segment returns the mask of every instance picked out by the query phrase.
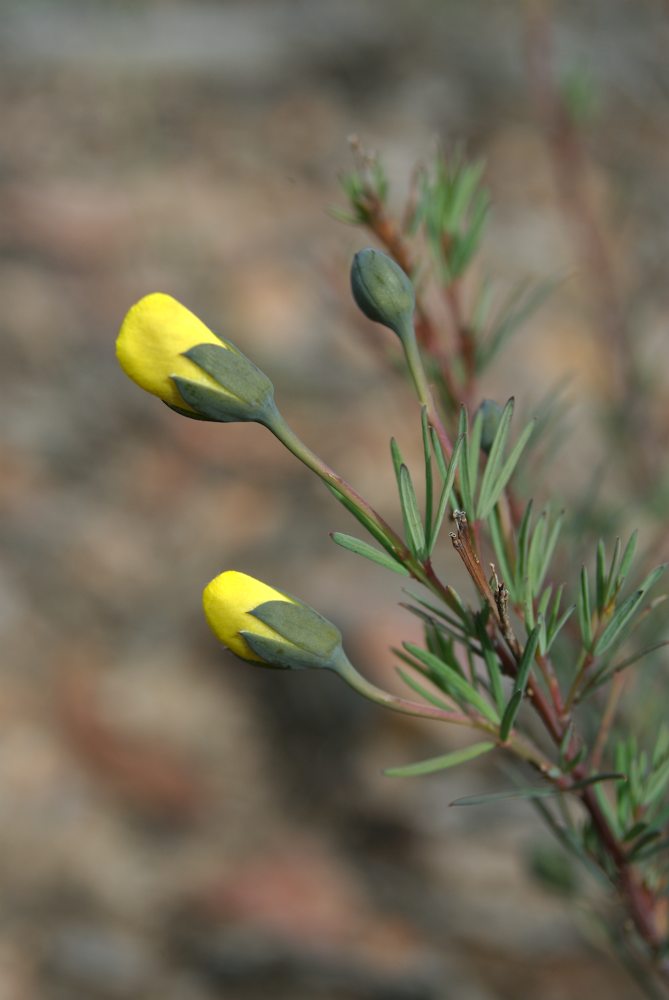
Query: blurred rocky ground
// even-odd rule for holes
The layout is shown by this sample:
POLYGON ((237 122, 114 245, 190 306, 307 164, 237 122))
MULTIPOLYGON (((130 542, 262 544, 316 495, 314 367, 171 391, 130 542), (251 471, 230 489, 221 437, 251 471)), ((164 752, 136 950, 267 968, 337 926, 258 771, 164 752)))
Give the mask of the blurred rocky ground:
MULTIPOLYGON (((532 859, 548 845, 528 806, 449 810, 453 798, 499 787, 499 773, 484 764, 411 783, 383 778, 381 769, 454 747, 454 734, 380 713, 328 677, 254 671, 223 655, 204 625, 199 603, 203 584, 224 568, 240 568, 308 599, 341 626, 361 668, 394 685, 391 646, 416 628, 396 607, 402 589, 379 570, 332 546, 327 531, 352 527, 322 488, 257 426, 210 426, 182 419, 129 384, 115 364, 113 343, 123 313, 148 290, 169 291, 242 347, 272 376, 283 411, 305 439, 391 518, 397 515, 387 441, 395 433, 408 454, 416 447, 417 415, 409 391, 379 360, 388 345, 351 307, 347 276, 349 256, 369 238, 328 218, 328 206, 342 203, 336 175, 349 167, 348 134, 383 152, 398 203, 414 162, 429 155, 434 139, 486 156, 495 209, 483 256, 504 287, 523 277, 566 276, 550 304, 519 336, 485 389, 487 394, 537 397, 561 373, 572 374, 576 403, 606 390, 606 350, 597 336, 573 233, 560 205, 528 74, 526 4, 488 0, 241 0, 204 3, 181 0, 4 0, 0 4, 0 365, 4 414, 0 435, 0 644, 0 1000, 287 998, 297 1000, 569 1000, 590 995, 633 1000, 638 990, 606 954, 600 932, 577 903, 548 891, 532 874, 532 859)), ((590 142, 593 192, 611 224, 605 235, 649 334, 646 349, 666 358, 669 85, 667 8, 658 0, 553 4, 557 68, 563 76, 588 73, 599 99, 590 142)), ((598 437, 580 426, 556 491, 566 493, 577 463, 597 462, 598 437)), ((457 572, 444 548, 444 573, 457 572)))

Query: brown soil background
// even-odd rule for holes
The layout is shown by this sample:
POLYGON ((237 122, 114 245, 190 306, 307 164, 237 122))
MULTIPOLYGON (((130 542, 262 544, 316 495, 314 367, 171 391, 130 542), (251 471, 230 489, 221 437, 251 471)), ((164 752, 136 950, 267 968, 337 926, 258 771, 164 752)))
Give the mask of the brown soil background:
MULTIPOLYGON (((408 389, 379 361, 388 343, 354 313, 346 283, 350 255, 369 238, 328 218, 327 206, 341 203, 336 174, 351 165, 345 137, 354 132, 384 155, 398 201, 414 161, 428 155, 435 137, 485 156, 495 209, 483 256, 504 286, 525 276, 569 275, 546 310, 526 327, 484 388, 487 395, 538 395, 561 371, 573 374, 576 401, 606 391, 601 342, 597 341, 574 238, 558 207, 551 165, 528 83, 523 4, 488 0, 311 0, 76 2, 0 2, 0 370, 2 374, 0 632, 0 1000, 287 998, 294 1000, 573 1000, 591 995, 630 1000, 639 996, 579 904, 547 892, 530 874, 529 858, 546 839, 529 807, 448 809, 454 797, 499 787, 499 772, 481 764, 413 783, 384 779, 382 769, 456 746, 450 732, 382 715, 329 677, 255 671, 224 655, 206 629, 199 604, 202 586, 224 568, 240 568, 305 598, 340 625, 359 665, 378 681, 395 685, 390 647, 416 627, 396 606, 401 586, 331 543, 327 531, 353 527, 321 487, 257 426, 205 426, 176 416, 127 381, 115 364, 113 341, 126 308, 147 291, 168 290, 241 347, 272 376, 282 410, 307 441, 390 517, 397 515, 386 442, 392 433, 411 454, 419 421, 408 389)), ((660 0, 555 4, 556 62, 561 73, 588 69, 600 98, 590 142, 592 185, 623 280, 643 290, 638 307, 660 358, 667 319, 669 76, 669 15, 660 0)), ((580 433, 553 488, 570 495, 574 471, 601 457, 584 408, 580 433)), ((444 546, 440 563, 455 576, 453 557, 444 546)))

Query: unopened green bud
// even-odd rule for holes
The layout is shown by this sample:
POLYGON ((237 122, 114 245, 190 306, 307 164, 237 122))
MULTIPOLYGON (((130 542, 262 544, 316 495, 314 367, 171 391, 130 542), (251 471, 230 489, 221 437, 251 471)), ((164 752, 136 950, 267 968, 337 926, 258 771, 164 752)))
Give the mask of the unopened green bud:
POLYGON ((415 294, 411 281, 402 269, 392 258, 380 251, 370 248, 359 251, 354 257, 351 270, 351 285, 353 296, 358 306, 366 317, 391 329, 401 338, 412 328, 412 320, 415 307, 415 294))
POLYGON ((489 399, 484 399, 480 405, 477 412, 477 417, 480 413, 482 420, 482 424, 480 444, 482 450, 486 455, 490 452, 499 424, 503 409, 496 401, 489 399))

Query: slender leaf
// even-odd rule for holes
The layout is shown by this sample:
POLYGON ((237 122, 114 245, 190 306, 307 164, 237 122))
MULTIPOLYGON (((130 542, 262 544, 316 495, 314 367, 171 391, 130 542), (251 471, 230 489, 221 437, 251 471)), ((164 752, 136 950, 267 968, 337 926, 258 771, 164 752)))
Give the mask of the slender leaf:
POLYGON ((635 860, 639 861, 646 860, 655 855, 665 850, 669 849, 669 838, 666 838, 658 842, 654 843, 638 853, 635 852, 635 860))
POLYGON ((486 804, 490 802, 516 798, 523 799, 531 799, 552 797, 578 791, 590 785, 609 780, 621 780, 625 776, 615 772, 599 774, 575 783, 566 789, 550 786, 538 786, 521 788, 481 795, 477 795, 460 798, 450 803, 451 806, 473 805, 486 804))
POLYGON ((518 671, 513 691, 504 713, 500 727, 500 740, 506 741, 516 719, 523 698, 538 645, 540 628, 537 624, 529 635, 518 666, 518 671))
POLYGON ((504 538, 502 533, 501 516, 498 507, 495 507, 488 521, 488 524, 498 565, 501 573, 502 578, 510 594, 512 601, 516 601, 515 592, 515 585, 507 555, 504 538))
POLYGON ((631 620, 639 609, 647 593, 653 587, 665 570, 667 564, 662 564, 648 575, 637 590, 624 601, 616 610, 597 641, 595 648, 595 654, 601 655, 611 648, 620 637, 631 620))
POLYGON ((451 667, 432 654, 411 643, 404 643, 404 648, 412 655, 429 669, 443 675, 448 684, 459 697, 473 706, 486 718, 496 724, 500 721, 495 710, 478 691, 477 691, 451 667))
POLYGON ((627 577, 635 551, 638 537, 638 532, 636 529, 632 534, 627 544, 621 560, 620 568, 617 574, 615 590, 619 590, 627 577))
POLYGON ((606 573, 606 556, 604 542, 600 537, 597 545, 596 562, 596 605, 599 613, 601 614, 605 607, 607 598, 606 587, 607 574, 606 573))
POLYGON ((365 542, 352 536, 339 532, 331 532, 330 537, 339 546, 363 557, 401 575, 410 575, 405 566, 387 553, 377 549, 365 542))
POLYGON ((588 576, 585 566, 583 566, 580 575, 580 584, 578 606, 579 623, 584 647, 589 650, 592 645, 593 638, 592 633, 592 626, 588 576))
POLYGON ((491 509, 495 505, 510 479, 524 449, 534 431, 535 421, 531 420, 525 427, 506 460, 498 476, 486 497, 485 503, 480 499, 480 509, 477 515, 482 519, 487 518, 491 509))
POLYGON ((395 438, 391 438, 390 442, 391 454, 396 480, 399 488, 400 480, 400 470, 403 464, 405 464, 398 444, 395 438))
POLYGON ((430 426, 429 431, 432 448, 442 480, 442 481, 446 479, 448 474, 447 464, 440 441, 433 427, 430 426))
POLYGON ((330 484, 325 485, 335 497, 356 519, 386 550, 390 555, 394 557, 395 551, 395 545, 366 513, 366 512, 357 507, 355 503, 342 493, 335 487, 330 484))
POLYGON ((429 433, 429 427, 427 415, 427 409, 424 405, 421 409, 421 425, 425 474, 425 511, 424 515, 425 535, 425 545, 426 553, 431 552, 433 533, 433 485, 432 456, 429 433))
POLYGON ((640 651, 632 655, 619 663, 614 665, 604 664, 585 687, 582 693, 582 698, 589 693, 608 681, 616 674, 626 669, 646 656, 659 649, 669 645, 669 640, 664 640, 640 651))
POLYGON ((553 556, 562 527, 564 519, 564 512, 560 512, 551 530, 543 550, 543 558, 540 563, 537 576, 537 587, 541 586, 545 578, 553 556))
POLYGON ((481 357, 480 363, 481 367, 489 364, 508 338, 518 330, 529 317, 533 313, 538 309, 553 291, 557 285, 557 281, 545 281, 532 288, 528 288, 529 282, 522 283, 512 290, 511 294, 501 308, 499 317, 485 340, 479 349, 481 357))
POLYGON ((401 464, 399 472, 399 487, 401 507, 407 543, 412 552, 417 558, 422 559, 425 553, 425 534, 411 477, 407 465, 401 464))
POLYGON ((427 555, 430 555, 438 538, 446 511, 448 500, 452 490, 458 466, 458 462, 463 445, 463 438, 459 437, 454 446, 451 458, 443 476, 443 483, 438 503, 431 536, 431 541, 427 548, 427 555))
POLYGON ((476 483, 470 460, 468 424, 468 418, 466 409, 463 405, 460 412, 458 435, 464 438, 460 466, 460 491, 465 511, 469 519, 473 520, 475 516, 474 499, 474 491, 476 483))
POLYGON ((398 675, 408 687, 429 703, 437 707, 452 711, 455 704, 447 702, 436 694, 430 691, 422 685, 402 668, 398 667, 397 670, 398 675))
POLYGON ((512 396, 507 402, 500 417, 499 422, 488 457, 482 480, 478 504, 477 516, 482 518, 488 515, 482 512, 488 507, 491 511, 494 503, 487 503, 503 467, 505 449, 510 427, 515 402, 512 396))
POLYGON ((392 767, 384 770, 385 775, 395 777, 406 777, 424 775, 433 773, 462 764, 494 749, 496 744, 488 741, 476 743, 464 748, 439 756, 416 763, 397 767, 392 767))

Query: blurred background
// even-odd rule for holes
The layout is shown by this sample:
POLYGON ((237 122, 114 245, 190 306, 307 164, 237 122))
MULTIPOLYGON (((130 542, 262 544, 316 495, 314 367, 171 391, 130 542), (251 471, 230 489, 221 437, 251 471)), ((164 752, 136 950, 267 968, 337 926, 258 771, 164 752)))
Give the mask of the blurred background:
MULTIPOLYGON (((358 317, 348 293, 349 258, 370 238, 330 218, 328 207, 344 204, 337 175, 350 168, 349 134, 381 153, 392 181, 391 202, 401 206, 415 161, 429 159, 436 141, 485 158, 495 208, 482 256, 504 289, 521 278, 564 278, 551 300, 514 341, 484 388, 488 396, 536 399, 562 374, 570 374, 576 435, 549 487, 567 498, 606 457, 607 442, 592 414, 620 375, 610 329, 642 330, 644 358, 666 357, 669 185, 669 11, 661 0, 594 0, 588 3, 398 0, 1 0, 0 5, 0 151, 0 365, 4 411, 0 440, 0 649, 0 1000, 283 998, 294 1000, 572 1000, 592 993, 633 1000, 641 995, 606 953, 602 935, 570 896, 568 874, 552 893, 537 875, 558 863, 527 804, 449 810, 453 798, 499 787, 500 775, 486 763, 411 782, 384 778, 381 770, 457 746, 449 730, 382 714, 331 677, 253 670, 223 653, 202 620, 200 590, 221 569, 238 568, 307 599, 342 628, 355 663, 378 682, 396 686, 390 645, 416 634, 395 579, 332 545, 327 532, 354 528, 323 488, 258 426, 215 426, 182 419, 129 383, 115 364, 114 339, 126 309, 149 290, 169 291, 242 348, 273 378, 281 410, 305 440, 391 519, 397 516, 387 438, 415 454, 419 418, 407 386, 383 361, 389 335, 358 317), (553 113, 555 93, 571 115, 566 133, 553 113)), ((655 363, 651 440, 666 443, 666 375, 655 363)), ((664 466, 657 446, 630 489, 617 480, 618 493, 642 519, 643 475, 664 466)), ((453 555, 443 546, 442 576, 458 579, 453 555)))

